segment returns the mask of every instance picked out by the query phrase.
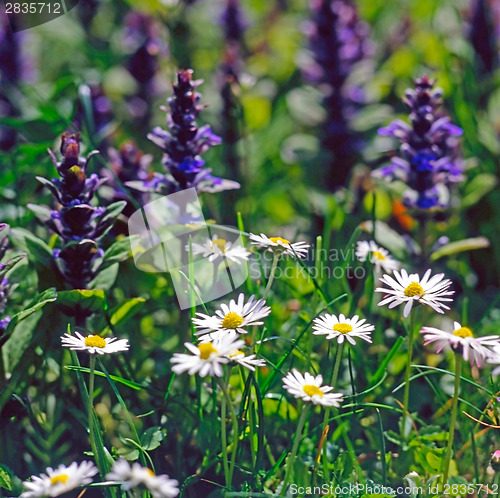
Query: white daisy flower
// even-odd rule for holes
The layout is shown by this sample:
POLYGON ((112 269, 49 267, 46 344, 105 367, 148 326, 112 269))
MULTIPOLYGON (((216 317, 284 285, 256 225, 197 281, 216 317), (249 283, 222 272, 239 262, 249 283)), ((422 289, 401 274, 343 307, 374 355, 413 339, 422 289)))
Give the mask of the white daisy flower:
POLYGON ((342 314, 338 316, 326 314, 314 319, 313 330, 313 335, 327 335, 326 340, 336 339, 338 344, 342 344, 346 338, 350 344, 355 345, 356 343, 354 338, 358 337, 363 340, 370 343, 372 342, 371 333, 375 328, 373 325, 366 323, 366 319, 359 319, 358 314, 351 318, 347 318, 342 314))
POLYGON ((72 350, 85 350, 91 354, 110 354, 118 352, 127 351, 129 348, 128 340, 126 339, 109 338, 109 337, 104 338, 98 335, 90 335, 85 337, 75 330, 75 335, 71 335, 67 333, 61 336, 63 346, 71 349, 72 350))
POLYGON ((144 467, 137 463, 131 465, 128 461, 121 459, 114 463, 110 473, 106 474, 106 479, 111 481, 120 482, 125 491, 136 488, 140 486, 146 488, 154 498, 175 498, 179 493, 178 480, 170 479, 168 475, 155 475, 153 471, 148 468, 144 467))
MULTIPOLYGON (((214 234, 211 239, 207 239, 203 244, 193 243, 191 244, 191 248, 193 255, 201 255, 206 258, 211 262, 224 258, 239 264, 248 259, 251 253, 244 247, 221 238, 214 234)), ((188 243, 185 247, 186 251, 190 252, 190 247, 188 243)))
POLYGON ((92 482, 92 478, 98 471, 94 464, 88 461, 84 461, 80 464, 74 462, 68 467, 61 465, 55 470, 50 467, 46 469, 46 473, 39 476, 31 476, 31 480, 23 483, 25 490, 20 496, 24 498, 49 497, 55 497, 63 494, 75 488, 88 484, 92 482))
POLYGON ((395 270, 398 270, 400 266, 399 262, 393 258, 387 250, 379 246, 373 241, 357 241, 356 256, 359 261, 364 262, 369 258, 370 263, 374 265, 376 272, 381 272, 382 270, 387 273, 391 273, 395 270))
POLYGON ((186 372, 190 375, 198 373, 202 378, 208 375, 219 377, 223 375, 222 365, 229 363, 230 359, 230 354, 240 349, 244 344, 243 340, 235 338, 234 335, 219 336, 210 342, 203 342, 197 345, 185 342, 185 346, 191 354, 175 353, 170 361, 175 365, 171 368, 175 373, 180 374, 186 372))
POLYGON ((434 343, 437 347, 436 352, 440 353, 443 348, 450 346, 457 353, 462 355, 465 361, 470 361, 471 365, 475 362, 479 368, 482 366, 485 359, 492 356, 492 352, 488 347, 500 347, 500 336, 490 335, 492 336, 475 337, 470 328, 461 326, 459 322, 454 322, 454 332, 446 331, 431 327, 423 327, 420 331, 424 336, 424 345, 434 343))
POLYGON ((489 364, 498 365, 492 372, 492 375, 495 376, 500 375, 500 344, 495 346, 492 349, 491 354, 488 358, 487 361, 489 364))
POLYGON ((255 367, 263 367, 267 364, 264 359, 260 359, 254 354, 246 356, 241 350, 235 350, 229 353, 228 357, 230 361, 238 364, 252 371, 255 371, 255 367))
POLYGON ((439 313, 444 313, 443 309, 450 309, 442 302, 448 302, 453 300, 449 296, 455 293, 447 289, 452 285, 449 279, 443 279, 444 274, 437 274, 431 277, 431 269, 427 270, 422 279, 416 274, 408 274, 404 268, 400 272, 394 271, 394 278, 388 275, 383 275, 380 279, 381 282, 389 286, 389 289, 383 288, 376 288, 374 292, 381 292, 386 294, 383 299, 378 305, 381 306, 388 304, 390 309, 406 302, 403 315, 407 318, 412 308, 413 304, 424 304, 429 306, 439 313))
POLYGON ((238 302, 232 299, 228 306, 224 303, 219 307, 222 309, 215 311, 216 315, 212 316, 197 312, 198 318, 192 318, 194 325, 197 330, 196 335, 222 331, 235 331, 241 334, 247 333, 246 328, 255 325, 263 325, 261 320, 269 315, 271 310, 269 306, 265 306, 265 300, 254 300, 254 296, 250 297, 247 303, 245 303, 245 297, 242 292, 238 297, 238 302))
POLYGON ((268 237, 262 233, 260 235, 250 234, 249 238, 252 244, 259 246, 261 248, 265 248, 276 253, 281 254, 283 253, 293 257, 303 258, 307 255, 310 245, 305 242, 299 242, 293 243, 281 237, 268 237))
POLYGON ((311 402, 316 405, 339 407, 343 399, 342 393, 330 393, 334 388, 330 386, 322 386, 323 379, 321 375, 315 377, 307 372, 303 375, 294 368, 293 371, 288 373, 283 379, 284 388, 297 399, 301 399, 306 402, 311 402))
MULTIPOLYGON (((256 355, 254 354, 246 356, 244 352, 238 349, 235 349, 227 354, 226 356, 229 360, 253 371, 255 371, 255 367, 262 367, 266 365, 265 359, 258 359, 256 355)), ((239 340, 239 334, 236 332, 231 330, 229 331, 221 331, 204 335, 200 337, 200 343, 212 342, 217 339, 222 337, 231 338, 234 340, 239 340)))

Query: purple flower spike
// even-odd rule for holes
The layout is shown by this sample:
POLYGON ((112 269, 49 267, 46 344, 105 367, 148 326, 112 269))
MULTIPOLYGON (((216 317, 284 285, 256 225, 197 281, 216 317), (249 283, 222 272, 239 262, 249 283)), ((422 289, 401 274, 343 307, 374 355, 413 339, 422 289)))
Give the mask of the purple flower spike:
POLYGON ((463 162, 461 158, 457 138, 464 132, 461 128, 451 123, 448 117, 440 115, 439 109, 442 101, 442 91, 433 87, 435 83, 426 76, 422 76, 415 81, 415 89, 408 89, 403 100, 410 109, 410 125, 400 120, 395 120, 385 127, 379 129, 378 133, 383 136, 392 136, 400 141, 400 157, 392 158, 391 164, 373 172, 374 177, 391 181, 398 179, 404 181, 408 186, 408 190, 404 195, 404 202, 407 206, 424 212, 433 210, 447 208, 450 200, 450 187, 463 180, 463 162))
POLYGON ((173 87, 173 97, 168 99, 169 109, 167 109, 167 130, 157 127, 147 137, 164 151, 163 164, 166 170, 165 174, 156 173, 154 177, 128 183, 126 185, 141 191, 168 194, 194 187, 200 192, 206 191, 215 192, 239 188, 239 184, 212 176, 209 169, 205 167, 205 161, 200 156, 211 147, 221 143, 221 138, 213 133, 208 125, 198 128, 196 120, 203 107, 199 102, 202 96, 194 90, 201 84, 201 80, 192 81, 192 70, 180 70, 177 74, 177 82, 173 87))

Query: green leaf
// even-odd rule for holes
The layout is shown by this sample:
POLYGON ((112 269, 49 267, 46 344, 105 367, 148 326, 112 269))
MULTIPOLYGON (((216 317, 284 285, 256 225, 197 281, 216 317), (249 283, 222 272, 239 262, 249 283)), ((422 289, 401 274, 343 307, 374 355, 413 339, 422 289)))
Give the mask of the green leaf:
MULTIPOLYGON (((113 381, 124 385, 132 389, 137 390, 141 390, 145 388, 140 384, 124 378, 118 376, 112 375, 108 375, 113 381)), ((75 371, 85 373, 89 373, 90 369, 86 367, 72 366, 65 366, 64 368, 71 371, 75 371)), ((95 371, 95 376, 106 377, 106 373, 96 370, 95 371)))
POLYGON ((0 272, 0 274, 4 275, 18 263, 27 256, 25 255, 27 254, 20 254, 11 258, 3 264, 3 266, 0 272))
MULTIPOLYGON (((112 310, 110 320, 112 325, 116 327, 125 321, 127 321, 139 311, 146 299, 138 297, 136 298, 132 298, 128 300, 112 310)), ((106 327, 101 334, 105 335, 111 333, 110 327, 106 327)))
POLYGON ((11 478, 8 472, 1 466, 0 467, 0 488, 2 488, 6 489, 11 492, 12 488, 11 478))
POLYGON ((52 219, 51 212, 51 211, 48 207, 41 205, 34 204, 28 203, 27 206, 30 211, 31 211, 44 223, 52 219))
POLYGON ((141 438, 141 444, 144 450, 149 451, 153 450, 159 447, 161 443, 165 438, 165 434, 160 427, 149 427, 143 434, 141 438))
POLYGON ((495 175, 488 173, 481 173, 476 176, 467 182, 464 194, 462 198, 461 207, 468 208, 474 205, 478 202, 487 194, 494 189, 498 182, 498 181, 495 175))
POLYGON ((86 310, 90 312, 98 312, 104 310, 105 300, 105 295, 104 290, 100 289, 88 290, 90 289, 73 289, 75 290, 64 291, 60 291, 58 295, 58 301, 61 305, 72 309, 78 306, 83 310, 86 310))
POLYGON ((127 204, 126 201, 118 201, 108 205, 99 220, 99 223, 107 222, 108 221, 113 220, 119 216, 127 204))
POLYGON ((433 253, 430 257, 431 261, 434 261, 444 256, 448 256, 462 252, 473 250, 486 248, 490 246, 490 241, 485 237, 477 237, 465 239, 458 241, 451 242, 442 246, 433 253))
POLYGON ((125 447, 118 448, 116 451, 117 455, 122 458, 129 461, 136 461, 139 457, 139 450, 136 449, 128 446, 123 446, 125 447))
POLYGON ((50 302, 54 302, 58 298, 58 294, 55 288, 49 288, 37 296, 30 304, 27 308, 13 316, 6 329, 6 334, 10 333, 18 323, 22 321, 31 315, 50 302))
POLYGON ((18 247, 29 255, 29 259, 37 266, 41 264, 43 266, 50 267, 53 260, 53 256, 51 248, 41 239, 37 237, 31 232, 22 228, 12 228, 10 232, 10 237, 13 244, 18 247))
POLYGON ((114 243, 105 251, 101 265, 97 271, 106 267, 112 264, 120 262, 125 260, 129 258, 131 253, 131 241, 135 239, 140 239, 140 236, 133 236, 131 237, 125 237, 119 240, 114 243))
MULTIPOLYGON (((382 221, 375 221, 375 241, 382 246, 390 249, 391 253, 400 259, 404 258, 407 251, 407 244, 404 238, 382 221)), ((363 230, 371 235, 373 232, 373 223, 371 220, 360 223, 360 225, 363 230)))
POLYGON ((113 285, 116 280, 118 273, 119 268, 119 264, 115 263, 106 268, 102 270, 99 270, 97 275, 88 285, 88 289, 101 289, 106 291, 110 289, 113 285))

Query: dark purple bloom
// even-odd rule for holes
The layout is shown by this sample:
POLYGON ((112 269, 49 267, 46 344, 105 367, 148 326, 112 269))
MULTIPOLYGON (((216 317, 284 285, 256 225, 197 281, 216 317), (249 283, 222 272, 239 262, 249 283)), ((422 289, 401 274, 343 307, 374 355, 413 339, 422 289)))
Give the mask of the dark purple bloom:
POLYGON ((78 2, 77 7, 77 13, 83 27, 87 33, 89 32, 92 24, 92 22, 98 11, 101 0, 86 0, 82 2, 78 2))
POLYGON ((50 190, 57 202, 57 208, 53 210, 47 209, 41 212, 39 205, 34 211, 50 229, 60 236, 62 247, 52 251, 55 263, 64 280, 74 288, 85 288, 96 275, 98 267, 98 259, 102 257, 100 243, 105 234, 110 230, 125 203, 120 201, 105 208, 92 205, 91 202, 97 189, 106 181, 95 174, 87 175, 88 160, 99 151, 92 151, 86 158, 80 157, 80 134, 62 134, 61 150, 62 160, 58 161, 53 153, 48 151, 61 178, 50 180, 38 177, 39 181, 50 190))
POLYGON ((374 172, 375 176, 390 181, 397 179, 404 181, 410 187, 404 198, 405 205, 425 211, 448 206, 450 197, 449 190, 450 186, 463 180, 462 165, 457 137, 463 133, 462 129, 451 123, 448 117, 440 115, 440 108, 442 101, 442 91, 434 88, 434 83, 426 75, 416 80, 414 89, 408 89, 403 100, 410 109, 410 125, 398 119, 378 130, 381 136, 392 136, 400 140, 399 157, 392 158, 390 165, 381 168, 374 172))
POLYGON ((301 66, 306 81, 318 87, 323 94, 323 106, 327 112, 321 139, 323 148, 328 154, 326 176, 325 181, 331 190, 345 185, 350 168, 354 163, 357 138, 349 126, 349 121, 364 98, 362 89, 347 82, 354 65, 373 53, 373 46, 369 38, 370 31, 368 25, 359 19, 356 7, 350 0, 310 0, 311 18, 304 28, 309 40, 309 57, 301 66))
POLYGON ((106 95, 101 85, 95 84, 93 85, 81 85, 79 88, 80 99, 78 103, 74 124, 75 128, 82 130, 84 122, 90 134, 96 138, 96 142, 101 146, 109 132, 113 118, 113 113, 111 101, 106 95), (90 103, 91 111, 90 115, 86 114, 84 110, 83 99, 87 99, 90 103))
POLYGON ((136 190, 132 190, 126 187, 126 182, 146 182, 153 177, 153 173, 148 172, 153 158, 151 155, 145 154, 138 148, 134 141, 128 141, 117 150, 113 148, 108 148, 108 153, 110 168, 101 170, 102 176, 107 179, 106 188, 101 190, 100 195, 108 200, 112 202, 123 200, 128 203, 123 212, 126 217, 133 213, 136 209, 130 196, 140 205, 144 204, 146 200, 143 193, 136 190))
POLYGON ((143 191, 152 191, 167 194, 193 187, 200 191, 216 192, 240 187, 238 183, 227 180, 220 179, 210 174, 210 169, 204 167, 205 162, 200 155, 205 152, 212 146, 220 143, 221 139, 212 132, 209 126, 198 128, 196 119, 203 108, 199 103, 201 96, 195 89, 202 81, 192 81, 192 70, 180 70, 177 74, 177 84, 173 85, 174 96, 168 99, 169 109, 167 113, 167 130, 157 127, 147 137, 164 151, 163 164, 166 170, 165 174, 156 173, 153 178, 140 182, 129 182, 128 185, 143 191))
POLYGON ((494 15, 490 6, 488 0, 472 0, 472 17, 470 21, 469 38, 475 53, 477 64, 481 73, 486 74, 490 74, 494 71, 498 64, 497 46, 498 44, 497 33, 495 27, 494 15))
POLYGON ((153 17, 137 11, 131 11, 124 19, 123 44, 129 53, 125 66, 137 83, 137 92, 129 101, 129 107, 133 116, 141 121, 141 126, 149 126, 152 99, 158 92, 158 86, 156 82, 156 78, 160 69, 160 59, 168 57, 168 49, 165 30, 161 23, 153 17))
POLYGON ((235 42, 239 44, 243 43, 244 32, 248 26, 248 23, 244 16, 239 0, 226 0, 224 9, 220 19, 220 24, 223 26, 225 42, 235 42))
MULTIPOLYGON (((9 99, 5 91, 9 86, 18 84, 20 76, 20 57, 19 34, 14 34, 11 28, 6 14, 0 11, 0 118, 17 116, 17 112, 13 104, 9 99)), ((0 126, 0 150, 8 150, 14 146, 16 138, 15 130, 6 126, 0 126)))

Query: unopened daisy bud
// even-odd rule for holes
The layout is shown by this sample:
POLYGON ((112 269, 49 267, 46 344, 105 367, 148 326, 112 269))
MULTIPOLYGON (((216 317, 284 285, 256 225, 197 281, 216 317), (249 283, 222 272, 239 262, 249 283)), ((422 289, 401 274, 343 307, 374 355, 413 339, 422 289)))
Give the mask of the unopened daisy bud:
POLYGON ((496 450, 492 455, 491 460, 491 464, 492 468, 496 471, 499 471, 500 469, 500 450, 496 450))

